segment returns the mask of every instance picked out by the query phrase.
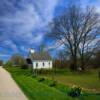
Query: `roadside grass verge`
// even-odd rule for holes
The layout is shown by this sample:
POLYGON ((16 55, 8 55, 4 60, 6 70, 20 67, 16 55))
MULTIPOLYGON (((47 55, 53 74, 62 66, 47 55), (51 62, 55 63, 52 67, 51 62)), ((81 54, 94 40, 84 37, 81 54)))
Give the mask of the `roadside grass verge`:
POLYGON ((82 93, 82 95, 81 96, 77 98, 73 98, 69 96, 68 95, 69 90, 70 92, 70 87, 68 87, 62 84, 58 84, 53 87, 50 87, 50 85, 52 81, 53 80, 46 79, 43 81, 39 82, 39 78, 41 78, 40 76, 36 77, 33 77, 33 74, 29 71, 31 70, 25 69, 23 69, 11 67, 6 67, 8 68, 4 68, 8 71, 9 71, 14 79, 23 91, 29 99, 30 100, 99 100, 100 98, 100 94, 92 93, 82 93))
POLYGON ((10 67, 5 69, 8 71, 9 71, 14 79, 18 84, 23 91, 27 96, 29 99, 30 100, 67 100, 65 99, 70 100, 72 100, 71 97, 68 96, 62 92, 54 88, 52 88, 47 85, 40 82, 38 82, 38 78, 33 78, 33 77, 29 70, 25 70, 18 68, 12 68, 10 67))

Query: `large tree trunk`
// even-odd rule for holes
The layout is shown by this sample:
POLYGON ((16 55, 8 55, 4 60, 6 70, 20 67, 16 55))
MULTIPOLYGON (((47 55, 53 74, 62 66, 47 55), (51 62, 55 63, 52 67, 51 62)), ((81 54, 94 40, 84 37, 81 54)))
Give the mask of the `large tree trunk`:
POLYGON ((85 69, 85 63, 84 59, 85 61, 84 56, 82 53, 81 58, 81 66, 80 66, 82 71, 86 70, 85 69))
POLYGON ((85 71, 85 64, 83 60, 81 63, 81 70, 84 71, 85 71))
POLYGON ((78 68, 77 61, 77 57, 75 55, 72 59, 71 67, 70 65, 71 70, 76 71, 78 68))

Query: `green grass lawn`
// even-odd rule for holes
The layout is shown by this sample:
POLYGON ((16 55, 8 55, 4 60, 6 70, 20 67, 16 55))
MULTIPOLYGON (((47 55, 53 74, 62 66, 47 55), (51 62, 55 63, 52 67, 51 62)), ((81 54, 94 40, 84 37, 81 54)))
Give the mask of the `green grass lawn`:
MULTIPOLYGON (((59 72, 59 69, 56 73, 55 71, 54 78, 54 79, 58 81, 58 82, 63 84, 67 86, 71 86, 76 85, 82 87, 84 90, 92 92, 100 92, 100 79, 98 77, 98 70, 100 69, 95 69, 97 70, 91 70, 85 73, 80 73, 82 74, 79 73, 71 72, 68 70, 63 70, 59 72)), ((47 78, 52 79, 52 75, 48 74, 44 74, 44 76, 42 73, 43 76, 47 78)))
MULTIPOLYGON (((70 88, 66 86, 66 90, 64 86, 63 88, 63 85, 58 85, 54 87, 50 87, 47 83, 49 82, 46 82, 47 80, 43 82, 39 82, 38 79, 39 78, 33 78, 32 73, 31 74, 29 70, 28 70, 17 68, 9 67, 5 69, 8 70, 11 74, 14 79, 23 91, 27 96, 29 99, 30 100, 100 100, 100 94, 90 93, 83 93, 80 97, 76 98, 71 98, 73 97, 68 96, 68 90, 70 90, 70 88)), ((60 81, 62 79, 59 79, 59 83, 60 81)), ((65 82, 60 82, 63 83, 65 82)))

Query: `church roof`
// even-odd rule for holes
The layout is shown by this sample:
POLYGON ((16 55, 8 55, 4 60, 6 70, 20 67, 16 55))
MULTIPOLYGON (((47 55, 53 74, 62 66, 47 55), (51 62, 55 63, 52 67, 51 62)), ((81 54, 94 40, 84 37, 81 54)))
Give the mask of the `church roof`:
POLYGON ((36 52, 32 54, 31 57, 32 60, 52 60, 52 59, 48 52, 38 52, 40 53, 36 52))

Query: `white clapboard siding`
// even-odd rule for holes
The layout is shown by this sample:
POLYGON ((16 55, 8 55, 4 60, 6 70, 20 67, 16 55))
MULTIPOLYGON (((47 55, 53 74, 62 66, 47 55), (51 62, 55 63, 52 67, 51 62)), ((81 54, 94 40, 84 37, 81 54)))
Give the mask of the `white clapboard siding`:
POLYGON ((33 65, 33 69, 44 69, 42 68, 47 69, 51 69, 53 65, 52 66, 52 61, 46 60, 42 61, 36 60, 37 61, 32 61, 33 65))

